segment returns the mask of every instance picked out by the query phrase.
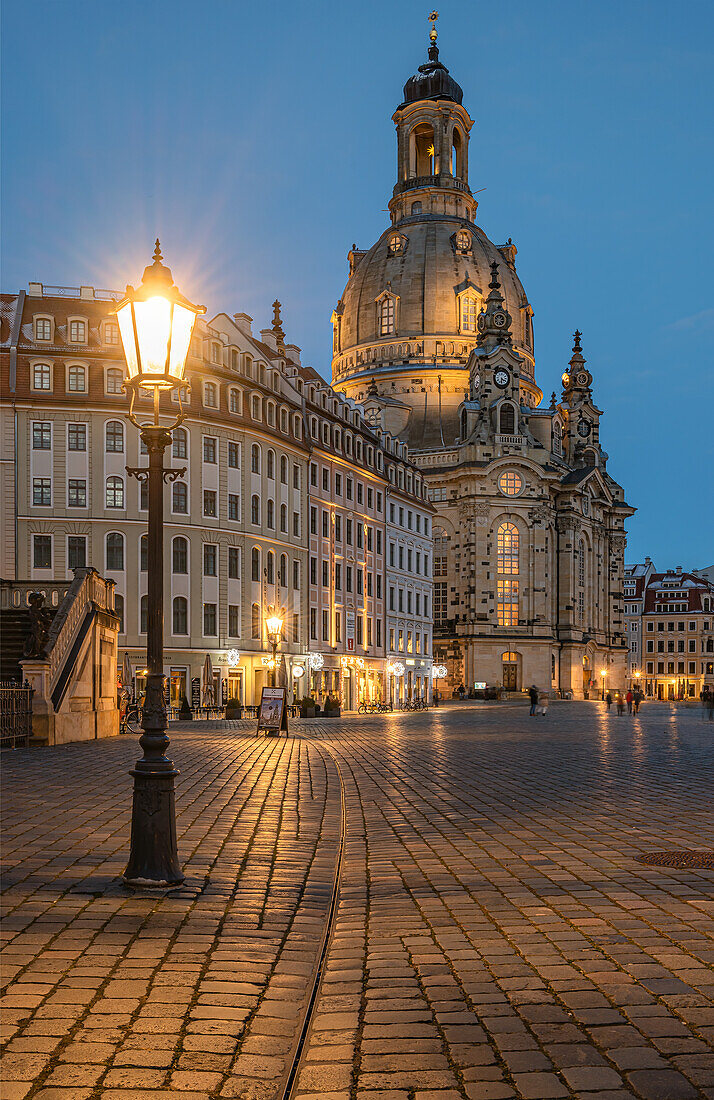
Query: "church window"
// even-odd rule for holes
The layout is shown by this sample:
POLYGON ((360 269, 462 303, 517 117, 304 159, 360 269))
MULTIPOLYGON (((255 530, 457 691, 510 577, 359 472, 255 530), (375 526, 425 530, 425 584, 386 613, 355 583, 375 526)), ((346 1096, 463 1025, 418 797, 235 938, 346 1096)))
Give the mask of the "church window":
POLYGON ((498 484, 501 491, 504 495, 511 496, 519 495, 523 487, 523 482, 521 476, 515 471, 505 471, 499 478, 498 484))
POLYGON ((461 306, 460 326, 461 332, 468 333, 475 333, 477 330, 477 317, 479 309, 479 305, 477 297, 472 294, 463 294, 460 300, 461 306))
POLYGON ((395 300, 391 295, 387 295, 381 299, 379 306, 379 330, 381 336, 393 334, 395 330, 395 300))
POLYGON ((433 584, 433 609, 435 625, 440 625, 446 622, 447 616, 447 584, 443 582, 433 584))
POLYGON ((416 201, 411 204, 411 215, 418 215, 422 213, 422 204, 420 201, 416 201))
POLYGON ((466 229, 460 229, 456 235, 456 248, 461 254, 470 251, 472 244, 471 235, 466 229))
POLYGON ((559 421, 555 421, 553 425, 553 453, 557 455, 562 455, 562 429, 559 421))
POLYGON ((531 349, 533 344, 532 327, 532 321, 531 314, 527 308, 524 315, 524 340, 525 346, 531 349))
POLYGON ((395 255, 404 251, 405 245, 405 239, 400 234, 396 233, 389 238, 389 250, 390 254, 395 255))
POLYGON ((497 574, 514 575, 519 574, 519 533, 517 527, 509 521, 500 525, 497 532, 497 574))
POLYGON ((335 317, 333 321, 333 353, 336 354, 340 352, 340 341, 341 317, 335 317))
POLYGON ((497 583, 497 620, 499 626, 518 626, 519 605, 518 600, 518 579, 508 578, 510 579, 499 579, 497 583))
POLYGON ((499 415, 500 433, 510 435, 515 434, 515 414, 513 406, 509 403, 506 403, 501 406, 499 415))

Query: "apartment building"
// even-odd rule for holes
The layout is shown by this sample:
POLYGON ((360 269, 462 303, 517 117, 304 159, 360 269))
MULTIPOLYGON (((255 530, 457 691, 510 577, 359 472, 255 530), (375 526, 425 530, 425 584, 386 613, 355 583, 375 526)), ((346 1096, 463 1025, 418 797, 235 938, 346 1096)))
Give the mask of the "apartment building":
POLYGON ((627 683, 630 688, 641 686, 643 667, 642 615, 644 610, 644 596, 646 587, 655 568, 650 558, 646 557, 644 562, 625 566, 623 587, 624 607, 624 624, 627 649, 627 683))
POLYGON ((706 579, 678 568, 662 573, 652 572, 645 588, 641 630, 643 641, 643 689, 646 695, 659 699, 698 698, 704 686, 714 689, 714 585, 706 579))

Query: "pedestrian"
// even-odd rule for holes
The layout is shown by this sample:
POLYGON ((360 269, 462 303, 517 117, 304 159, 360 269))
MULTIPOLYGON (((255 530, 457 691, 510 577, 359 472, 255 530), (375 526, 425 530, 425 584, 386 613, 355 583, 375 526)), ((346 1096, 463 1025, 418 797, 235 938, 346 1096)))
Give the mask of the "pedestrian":
POLYGON ((530 716, 536 716, 536 709, 539 699, 539 695, 537 687, 533 684, 529 689, 530 709, 530 716))
POLYGON ((627 695, 626 693, 626 698, 628 713, 631 714, 633 705, 634 697, 632 690, 628 690, 627 695))
POLYGON ((714 721, 714 691, 710 692, 707 698, 707 715, 709 721, 714 721))
POLYGON ((605 698, 606 703, 608 711, 609 711, 613 701, 611 693, 608 691, 605 698))
POLYGON ((616 700, 617 712, 618 716, 624 714, 625 705, 624 700, 621 693, 617 691, 616 696, 616 700))
POLYGON ((641 691, 637 689, 634 694, 634 699, 633 703, 634 713, 637 714, 639 713, 639 709, 643 698, 641 691))
POLYGON ((546 716, 549 703, 549 695, 547 691, 544 690, 537 693, 538 713, 544 717, 546 716))
POLYGON ((702 720, 704 721, 706 716, 706 712, 708 707, 709 694, 709 686, 705 684, 700 693, 700 698, 702 706, 702 720))

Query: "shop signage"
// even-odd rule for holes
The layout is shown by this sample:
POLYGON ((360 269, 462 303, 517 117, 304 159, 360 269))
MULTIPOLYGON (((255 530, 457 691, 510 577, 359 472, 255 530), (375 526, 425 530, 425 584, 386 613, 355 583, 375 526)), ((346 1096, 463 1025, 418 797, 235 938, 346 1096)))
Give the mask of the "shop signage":
POLYGON ((201 682, 200 677, 194 677, 191 681, 191 705, 192 709, 196 709, 200 707, 201 701, 201 682))
POLYGON ((281 731, 288 732, 286 688, 282 687, 263 687, 258 715, 258 732, 263 731, 266 736, 278 736, 281 731))
POLYGON ((476 682, 475 680, 474 685, 474 689, 477 690, 484 690, 487 686, 486 682, 476 682))
POLYGON ((350 668, 365 669, 365 662, 364 658, 357 656, 352 657, 347 655, 342 655, 340 660, 343 668, 350 668))
POLYGON ((222 705, 225 706, 228 701, 228 683, 227 678, 223 677, 221 681, 221 693, 222 705))
POLYGON ((355 647, 355 613, 352 611, 346 611, 346 638, 348 651, 353 651, 355 647))
POLYGON ((415 664, 415 660, 413 659, 407 658, 405 662, 407 666, 414 666, 415 664))

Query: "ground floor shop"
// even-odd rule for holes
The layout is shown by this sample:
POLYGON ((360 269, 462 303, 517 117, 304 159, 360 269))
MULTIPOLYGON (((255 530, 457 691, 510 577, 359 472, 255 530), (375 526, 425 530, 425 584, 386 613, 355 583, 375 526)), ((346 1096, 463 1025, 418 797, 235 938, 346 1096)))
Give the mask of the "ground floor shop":
POLYGON ((386 692, 385 699, 392 707, 397 707, 408 701, 423 700, 429 704, 432 700, 432 659, 408 658, 393 654, 386 662, 386 692))

